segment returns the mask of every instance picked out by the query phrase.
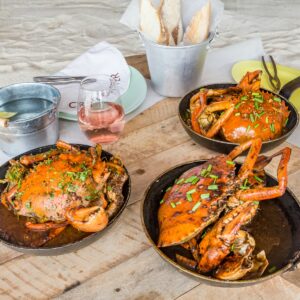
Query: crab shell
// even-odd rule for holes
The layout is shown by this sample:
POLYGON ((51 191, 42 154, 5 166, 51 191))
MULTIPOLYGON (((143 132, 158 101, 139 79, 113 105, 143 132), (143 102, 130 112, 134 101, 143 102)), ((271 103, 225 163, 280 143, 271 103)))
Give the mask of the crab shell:
POLYGON ((187 171, 180 176, 176 184, 164 195, 162 203, 158 210, 159 234, 158 246, 163 247, 180 244, 184 243, 200 233, 204 229, 218 218, 224 207, 228 195, 233 192, 235 186, 233 182, 235 175, 235 166, 226 163, 226 156, 221 155, 206 162, 187 171), (201 176, 202 170, 206 169, 211 164, 212 173, 218 177, 217 182, 212 178, 201 176), (192 176, 196 176, 200 179, 196 184, 183 182, 192 176), (217 190, 210 190, 209 186, 215 183, 219 184, 217 190), (201 194, 209 194, 209 199, 201 199, 201 194), (197 188, 197 192, 190 194, 190 197, 186 197, 189 191, 193 191, 197 188))

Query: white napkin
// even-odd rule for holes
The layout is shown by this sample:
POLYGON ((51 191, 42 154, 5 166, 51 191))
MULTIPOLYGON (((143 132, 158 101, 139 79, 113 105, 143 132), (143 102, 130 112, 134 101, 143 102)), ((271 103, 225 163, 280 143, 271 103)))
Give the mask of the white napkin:
MULTIPOLYGON (((117 80, 121 95, 127 91, 130 81, 130 70, 121 52, 117 48, 106 42, 101 42, 92 47, 73 61, 65 68, 55 75, 86 76, 90 76, 99 74, 103 74, 111 76, 117 80)), ((56 85, 60 92, 62 97, 61 102, 58 108, 58 111, 63 113, 76 115, 76 103, 78 98, 79 86, 79 82, 74 84, 60 85, 56 85)))

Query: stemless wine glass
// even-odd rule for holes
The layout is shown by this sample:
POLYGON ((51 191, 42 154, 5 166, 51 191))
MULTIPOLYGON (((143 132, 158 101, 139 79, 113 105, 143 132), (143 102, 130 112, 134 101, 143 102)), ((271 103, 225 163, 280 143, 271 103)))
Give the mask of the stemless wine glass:
POLYGON ((81 129, 87 137, 92 143, 109 144, 118 140, 125 124, 124 117, 124 111, 120 101, 120 94, 118 86, 113 78, 107 75, 96 75, 98 76, 87 77, 81 81, 77 109, 78 121, 81 129))

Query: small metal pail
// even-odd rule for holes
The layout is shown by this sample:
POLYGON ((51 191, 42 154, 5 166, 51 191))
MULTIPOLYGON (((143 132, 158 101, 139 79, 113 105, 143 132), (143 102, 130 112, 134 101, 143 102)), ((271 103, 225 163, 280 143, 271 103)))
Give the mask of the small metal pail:
POLYGON ((140 32, 140 36, 145 46, 147 59, 150 72, 153 89, 161 95, 169 97, 181 97, 191 90, 195 89, 199 84, 200 79, 206 56, 209 46, 215 36, 215 33, 210 33, 208 39, 198 44, 182 46, 169 46, 157 44, 149 40, 140 32))
POLYGON ((0 111, 18 112, 15 116, 10 119, 5 127, 0 127, 0 147, 3 152, 10 155, 16 155, 38 147, 56 143, 59 133, 58 126, 58 117, 57 108, 61 98, 60 93, 57 89, 50 85, 41 83, 19 83, 0 88, 0 111))

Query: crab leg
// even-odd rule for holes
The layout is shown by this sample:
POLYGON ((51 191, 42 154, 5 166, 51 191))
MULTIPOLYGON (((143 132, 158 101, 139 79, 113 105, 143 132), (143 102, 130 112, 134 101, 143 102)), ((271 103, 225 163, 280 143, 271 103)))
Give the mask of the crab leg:
POLYGON ((257 139, 249 140, 249 141, 242 144, 241 144, 235 148, 228 154, 228 158, 231 160, 235 159, 235 158, 246 150, 250 147, 249 151, 245 160, 239 171, 238 176, 238 178, 242 181, 249 176, 253 169, 259 154, 261 148, 262 142, 263 141, 259 138, 255 138, 257 139))
POLYGON ((287 183, 287 165, 290 158, 291 150, 290 148, 286 147, 280 153, 276 153, 276 155, 281 154, 282 156, 278 166, 277 173, 278 185, 271 187, 263 187, 251 189, 250 190, 238 191, 237 196, 240 200, 245 201, 255 201, 266 200, 275 198, 279 197, 283 195, 286 189, 287 183))
POLYGON ((52 222, 38 223, 26 222, 25 226, 30 230, 35 231, 44 231, 66 227, 67 223, 68 222, 58 223, 52 222))
POLYGON ((34 163, 42 161, 57 155, 59 152, 60 151, 54 149, 49 151, 48 152, 34 155, 25 155, 20 158, 21 165, 22 164, 26 166, 30 165, 34 163))
POLYGON ((63 141, 59 140, 56 143, 57 148, 65 150, 68 150, 74 152, 79 152, 79 150, 75 147, 63 141))
POLYGON ((231 211, 219 220, 214 226, 211 231, 208 232, 202 240, 199 245, 199 250, 201 257, 198 264, 198 268, 201 272, 205 273, 210 271, 217 267, 230 252, 231 245, 233 244, 236 238, 237 234, 241 227, 243 225, 249 222, 254 216, 257 210, 258 206, 255 202, 246 202, 231 211))
POLYGON ((200 120, 202 118, 201 115, 203 114, 210 114, 217 111, 221 111, 225 110, 222 116, 221 115, 218 119, 204 135, 210 138, 217 134, 221 127, 228 119, 231 115, 234 109, 234 103, 230 101, 221 101, 219 102, 215 102, 205 107, 204 111, 203 111, 200 116, 200 120))

